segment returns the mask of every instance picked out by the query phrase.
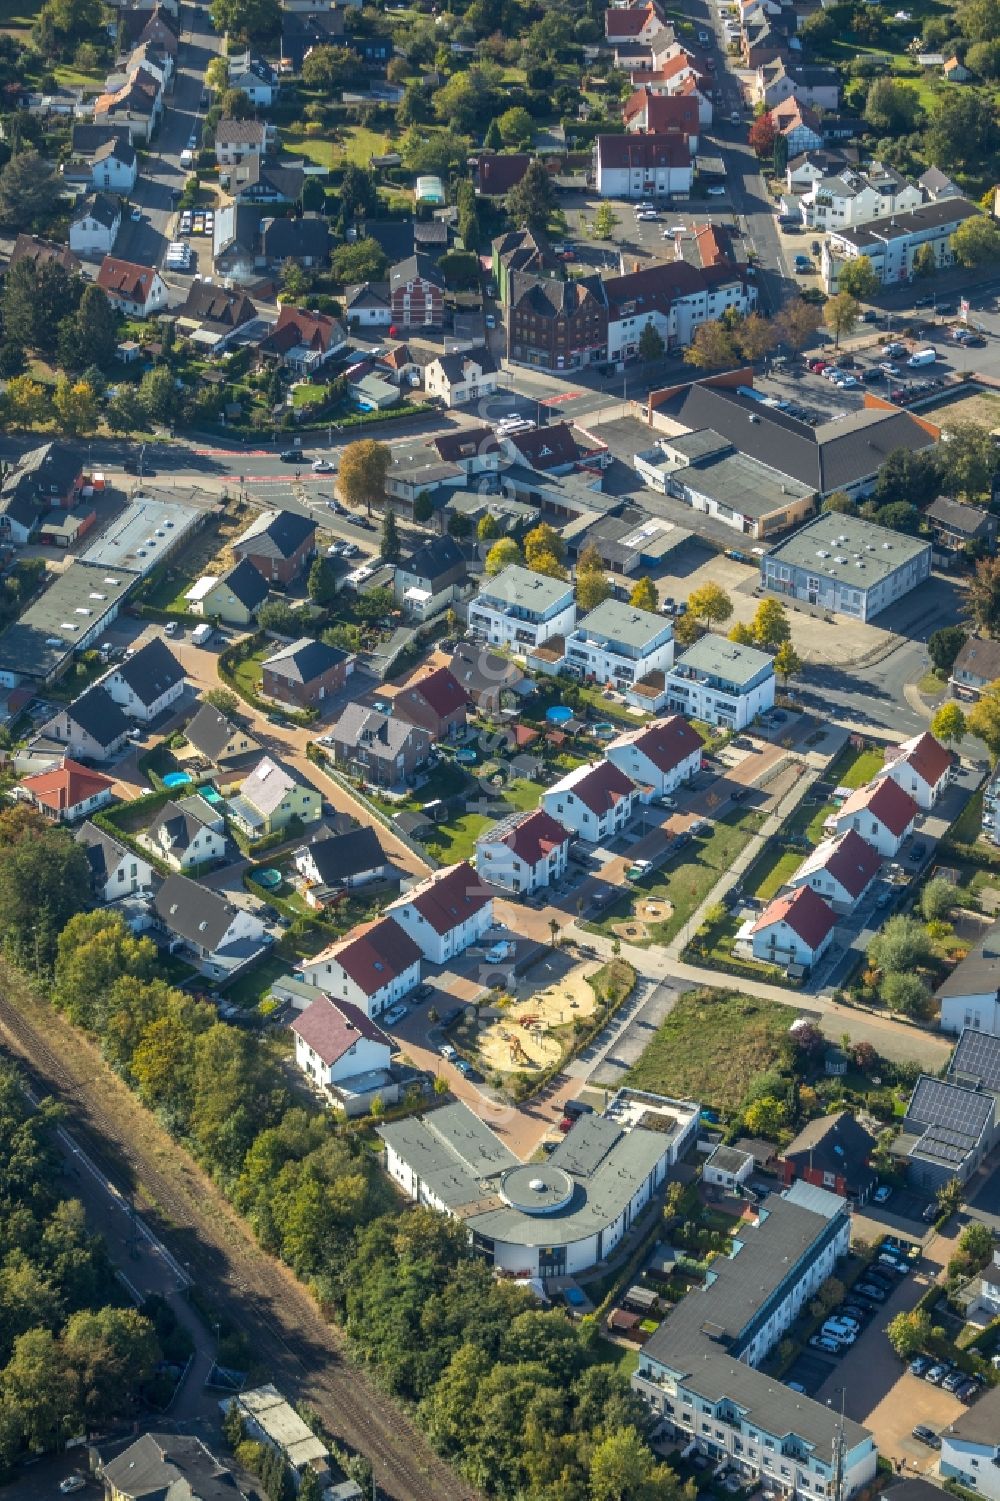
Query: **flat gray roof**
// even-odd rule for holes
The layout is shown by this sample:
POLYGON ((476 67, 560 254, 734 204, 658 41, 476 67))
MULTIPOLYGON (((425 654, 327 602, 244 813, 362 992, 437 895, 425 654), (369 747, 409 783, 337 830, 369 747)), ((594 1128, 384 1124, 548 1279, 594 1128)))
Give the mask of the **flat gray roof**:
POLYGON ((887 578, 899 568, 930 550, 930 542, 909 537, 860 518, 829 512, 816 517, 771 551, 767 560, 808 570, 856 588, 867 589, 887 578))
POLYGON ((147 496, 137 496, 126 508, 82 554, 80 561, 97 567, 122 569, 134 574, 144 575, 197 523, 200 513, 198 509, 179 501, 158 499, 147 496))
POLYGON ((546 575, 535 573, 519 565, 511 564, 495 577, 484 581, 477 599, 485 604, 491 602, 512 605, 528 610, 541 613, 554 606, 568 594, 572 599, 572 586, 568 581, 551 578, 546 575))
POLYGON ((589 633, 640 650, 656 637, 672 629, 668 620, 649 611, 609 598, 600 603, 580 620, 571 635, 575 638, 585 638, 589 633))
POLYGON ((675 668, 682 667, 702 673, 719 676, 739 686, 750 681, 774 660, 768 654, 754 647, 732 642, 725 638, 708 633, 688 649, 675 662, 675 668))
POLYGON ((56 672, 64 661, 106 616, 113 613, 137 580, 135 574, 74 561, 56 578, 45 591, 0 638, 0 670, 35 679, 44 679, 56 672))
POLYGON ((817 492, 809 485, 782 474, 746 454, 730 451, 717 452, 673 472, 673 476, 679 483, 687 485, 737 513, 759 519, 772 514, 791 502, 805 499, 817 492))

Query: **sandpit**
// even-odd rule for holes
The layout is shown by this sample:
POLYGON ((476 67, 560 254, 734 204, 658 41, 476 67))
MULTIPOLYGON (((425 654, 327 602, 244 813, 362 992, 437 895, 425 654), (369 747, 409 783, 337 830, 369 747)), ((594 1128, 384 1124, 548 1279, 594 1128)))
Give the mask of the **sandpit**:
POLYGON ((478 1050, 485 1066, 499 1073, 546 1068, 557 1062, 563 1051, 563 1045, 552 1029, 592 1016, 596 1005, 594 992, 587 980, 601 965, 578 965, 557 982, 505 1008, 501 1017, 482 1032, 478 1039, 478 1050))
POLYGON ((613 931, 617 937, 630 942, 642 942, 649 938, 649 929, 646 923, 631 918, 613 925, 613 931))
POLYGON ((639 901, 636 905, 636 918, 645 923, 657 923, 666 921, 672 916, 674 908, 671 902, 663 898, 650 898, 639 901))

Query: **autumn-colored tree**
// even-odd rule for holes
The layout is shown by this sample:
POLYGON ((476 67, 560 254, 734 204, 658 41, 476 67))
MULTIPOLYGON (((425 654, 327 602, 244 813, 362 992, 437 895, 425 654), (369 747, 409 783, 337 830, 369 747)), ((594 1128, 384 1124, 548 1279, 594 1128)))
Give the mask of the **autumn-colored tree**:
POLYGON ((511 538, 501 538, 491 547, 484 562, 484 571, 489 578, 495 576, 512 564, 521 564, 524 560, 520 549, 516 541, 511 538))
POLYGON ((738 354, 733 335, 722 323, 715 321, 700 324, 684 354, 684 361, 702 369, 717 369, 734 366, 737 362, 738 354))
POLYGON ((789 639, 781 643, 774 657, 774 667, 775 671, 785 684, 800 673, 802 668, 802 662, 795 648, 789 639))
POLYGON ((713 582, 709 582, 691 592, 688 599, 688 612, 703 624, 721 624, 731 617, 733 610, 731 599, 721 586, 713 582))
POLYGON ((735 330, 735 339, 741 353, 747 360, 755 361, 774 348, 779 338, 774 323, 755 312, 748 315, 735 330))
POLYGON ((751 646, 755 644, 754 632, 751 625, 743 622, 737 622, 728 633, 728 639, 735 644, 751 646))
POLYGON ((565 558, 565 541, 549 524, 543 522, 528 532, 524 539, 524 555, 529 567, 533 566, 532 559, 535 554, 548 554, 561 564, 565 558))
POLYGON ((612 587, 605 573, 603 562, 596 548, 591 544, 582 550, 577 562, 576 598, 579 609, 586 612, 591 610, 608 598, 612 591, 612 587))
POLYGON ((362 439, 348 445, 342 452, 337 480, 340 496, 348 505, 366 508, 370 517, 373 503, 384 499, 386 480, 391 461, 391 452, 388 446, 373 439, 362 439))
POLYGON ((68 436, 79 437, 95 431, 99 421, 98 404, 92 387, 84 380, 71 381, 63 375, 57 382, 52 402, 54 415, 61 431, 68 436))
POLYGON ((940 741, 945 744, 962 739, 966 731, 966 717, 960 706, 952 700, 941 705, 935 713, 931 722, 931 733, 940 741))
POLYGON ((658 599, 655 586, 649 576, 644 576, 634 584, 630 593, 629 601, 632 606, 655 612, 658 608, 658 599))
POLYGON ((786 303, 774 320, 779 339, 795 350, 803 349, 812 340, 822 321, 822 314, 818 307, 799 298, 793 298, 786 303))
POLYGON ((842 336, 851 334, 857 325, 861 311, 859 304, 849 293, 842 292, 828 299, 823 310, 823 320, 835 337, 835 347, 838 347, 842 336))
POLYGON ((761 600, 753 617, 752 628, 755 643, 762 648, 774 650, 790 638, 790 627, 785 609, 779 600, 769 597, 761 600))
POLYGON ((562 565, 554 555, 548 552, 536 550, 526 564, 531 571, 554 578, 564 580, 568 577, 566 568, 562 565))
POLYGON ((975 703, 971 705, 966 714, 966 723, 968 732, 976 736, 985 743, 994 761, 1000 756, 1000 679, 988 685, 981 693, 975 703))
POLYGON ((1000 635, 1000 559, 986 558, 977 562, 966 592, 965 613, 979 630, 992 636, 1000 635))
POLYGON ((771 112, 764 112, 756 118, 750 128, 748 135, 749 143, 759 159, 772 158, 774 153, 774 144, 778 132, 776 123, 771 112))

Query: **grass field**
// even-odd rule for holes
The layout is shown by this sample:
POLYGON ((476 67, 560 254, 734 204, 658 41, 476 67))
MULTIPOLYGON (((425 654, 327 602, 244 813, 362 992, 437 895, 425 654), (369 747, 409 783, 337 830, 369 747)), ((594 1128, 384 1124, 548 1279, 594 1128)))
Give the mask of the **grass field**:
POLYGON ((847 745, 829 769, 825 779, 831 781, 834 787, 846 787, 853 790, 865 785, 884 766, 884 753, 879 749, 869 749, 857 750, 847 745))
POLYGON ((802 862, 803 856, 801 851, 783 849, 779 846, 766 852, 753 868, 744 884, 752 895, 768 900, 784 885, 802 862))
MULTIPOLYGON (((426 839, 427 848, 439 859, 446 863, 453 863, 472 857, 477 839, 496 820, 499 814, 468 813, 454 820, 435 826, 433 834, 426 839)), ((503 789, 504 802, 517 811, 530 811, 538 805, 543 789, 540 784, 516 779, 503 789)))
POLYGON ((327 136, 309 136, 301 126, 291 125, 282 128, 282 138, 287 151, 291 156, 301 156, 318 166, 333 168, 345 160, 367 169, 371 156, 384 154, 394 149, 388 135, 359 126, 349 128, 339 133, 339 139, 333 141, 327 136))
POLYGON ((661 922, 649 924, 647 938, 634 940, 641 945, 670 943, 746 844, 747 839, 760 828, 764 815, 756 810, 747 810, 739 814, 718 820, 708 838, 697 840, 683 850, 672 865, 635 884, 634 895, 630 892, 606 910, 598 920, 583 925, 590 930, 613 936, 618 925, 633 914, 635 901, 657 899, 670 903, 673 908, 671 915, 661 922))
POLYGON ((1000 429, 1000 395, 983 392, 977 392, 962 397, 937 410, 935 420, 946 428, 955 424, 967 422, 984 425, 994 430, 1000 429))
POLYGON ((791 1009, 777 1003, 722 990, 697 990, 684 993, 626 1077, 626 1083, 636 1088, 675 1097, 694 1099, 722 1111, 731 1112, 739 1109, 754 1079, 771 1068, 780 1056, 794 1014, 791 1009))
POLYGON ((0 31, 17 33, 31 29, 41 4, 33 4, 28 0, 0 0, 0 31))

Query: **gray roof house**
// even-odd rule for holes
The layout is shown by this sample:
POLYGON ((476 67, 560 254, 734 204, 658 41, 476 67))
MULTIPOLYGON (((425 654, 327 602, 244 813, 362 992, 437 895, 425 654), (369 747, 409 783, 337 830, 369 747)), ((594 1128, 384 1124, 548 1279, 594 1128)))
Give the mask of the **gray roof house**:
POLYGON ((130 727, 130 721, 103 686, 95 684, 41 726, 40 735, 59 742, 73 758, 85 757, 100 761, 107 760, 124 746, 130 727))
POLYGON ((184 690, 185 680, 183 668, 161 638, 154 637, 101 680, 113 700, 121 707, 129 718, 149 723, 178 699, 184 690))
POLYGON ((308 268, 324 264, 329 254, 330 246, 330 233, 327 220, 319 214, 304 214, 295 218, 284 217, 263 219, 260 226, 261 257, 267 266, 282 266, 287 260, 308 268))
POLYGON ((264 924, 252 913, 231 903, 223 894, 179 874, 171 874, 163 883, 153 900, 153 913, 168 936, 170 950, 180 949, 194 961, 203 974, 211 978, 227 978, 243 969, 266 950, 267 936, 264 924))
POLYGON ((139 838, 141 844, 174 870, 187 872, 204 866, 224 857, 226 850, 225 824, 221 813, 198 792, 177 801, 169 800, 163 805, 148 828, 139 838))
POLYGON ((392 717, 377 709, 360 703, 351 703, 344 711, 323 740, 330 746, 337 762, 349 774, 361 777, 367 783, 391 788, 405 785, 428 757, 434 739, 428 731, 392 717))
POLYGON ((215 765, 260 751, 260 745, 242 725, 230 720, 210 703, 203 703, 184 731, 185 737, 196 752, 208 762, 215 765))
POLYGON ((244 1495, 231 1472, 217 1460, 198 1437, 183 1434, 148 1433, 135 1440, 114 1457, 103 1461, 100 1472, 116 1501, 244 1501, 244 1495))
POLYGON ((987 638, 972 636, 965 643, 959 652, 952 669, 950 683, 958 696, 966 699, 978 697, 979 693, 990 684, 1000 678, 1000 642, 987 638))
POLYGON ((88 861, 93 892, 97 901, 105 904, 152 888, 157 880, 151 864, 143 859, 132 849, 87 819, 74 834, 75 842, 83 847, 88 861))

